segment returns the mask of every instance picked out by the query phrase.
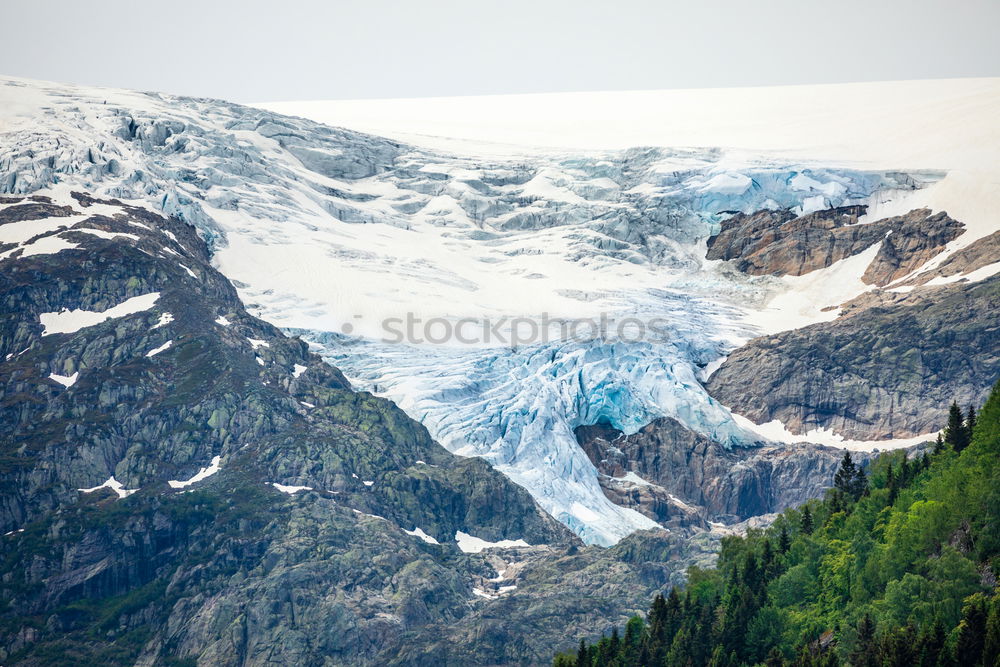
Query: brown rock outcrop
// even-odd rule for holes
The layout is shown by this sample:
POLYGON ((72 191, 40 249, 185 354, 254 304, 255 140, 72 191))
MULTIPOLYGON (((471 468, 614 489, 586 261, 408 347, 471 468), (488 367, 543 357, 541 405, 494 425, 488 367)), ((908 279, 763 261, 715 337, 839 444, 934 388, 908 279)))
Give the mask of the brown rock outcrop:
POLYGON ((904 215, 861 224, 858 219, 866 212, 866 206, 846 206, 819 211, 798 217, 790 210, 760 211, 750 214, 739 213, 725 221, 719 234, 708 241, 707 259, 733 261, 739 270, 754 275, 802 275, 858 254, 881 241, 881 247, 862 278, 869 284, 885 285, 914 271, 943 249, 945 245, 963 232, 963 225, 943 212, 933 213, 927 209, 916 209, 904 215))

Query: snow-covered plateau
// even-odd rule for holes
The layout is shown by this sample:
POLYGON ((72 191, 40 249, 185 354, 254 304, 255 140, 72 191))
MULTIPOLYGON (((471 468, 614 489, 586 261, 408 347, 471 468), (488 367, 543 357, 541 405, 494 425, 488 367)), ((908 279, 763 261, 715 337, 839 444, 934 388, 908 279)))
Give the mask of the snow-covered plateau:
MULTIPOLYGON (((756 425, 713 400, 701 385, 726 354, 754 336, 833 319, 840 304, 872 288, 859 280, 867 264, 853 257, 803 276, 747 276, 721 261, 705 260, 706 241, 732 213, 784 208, 804 213, 851 204, 869 205, 868 221, 922 207, 947 211, 969 229, 943 252, 950 253, 997 229, 997 124, 989 113, 1000 99, 1000 79, 890 86, 860 114, 850 114, 845 99, 864 106, 865 85, 770 90, 765 104, 746 91, 703 91, 607 94, 587 100, 558 96, 535 108, 538 132, 561 115, 578 134, 553 129, 548 142, 531 133, 530 103, 507 100, 509 132, 498 119, 480 137, 463 125, 453 134, 420 118, 445 117, 474 102, 439 100, 411 115, 388 102, 267 105, 293 115, 219 101, 0 78, 0 193, 45 194, 59 202, 75 189, 148 206, 193 224, 213 249, 215 265, 234 283, 251 312, 302 337, 360 387, 392 399, 453 453, 482 457, 530 492, 542 507, 588 542, 609 546, 634 530, 657 526, 649 517, 612 503, 601 490, 595 468, 575 440, 574 427, 605 422, 629 434, 663 415, 726 445, 812 440, 844 446, 885 447, 895 443, 850 443, 831 433, 791 434, 779 423, 756 425), (923 154, 908 147, 905 129, 937 127, 923 154), (602 323, 595 335, 569 336, 565 323, 602 323), (390 139, 341 128, 337 124, 384 132, 390 139), (593 139, 607 126, 607 144, 593 139)), ((49 330, 75 326, 91 313, 52 313, 49 330)), ((0 238, 0 252, 22 243, 27 254, 31 238, 0 238)), ((57 252, 73 244, 66 242, 36 251, 57 252)))

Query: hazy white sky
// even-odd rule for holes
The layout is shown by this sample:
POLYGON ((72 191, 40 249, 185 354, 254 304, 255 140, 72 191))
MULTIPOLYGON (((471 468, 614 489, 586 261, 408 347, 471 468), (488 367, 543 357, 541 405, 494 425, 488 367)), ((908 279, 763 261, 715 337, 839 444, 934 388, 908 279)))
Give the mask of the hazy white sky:
POLYGON ((755 0, 614 0, 509 0, 502 2, 427 0, 238 1, 184 0, 141 2, 118 0, 0 0, 0 74, 250 101, 392 97, 766 85, 1000 75, 1000 0, 755 0))

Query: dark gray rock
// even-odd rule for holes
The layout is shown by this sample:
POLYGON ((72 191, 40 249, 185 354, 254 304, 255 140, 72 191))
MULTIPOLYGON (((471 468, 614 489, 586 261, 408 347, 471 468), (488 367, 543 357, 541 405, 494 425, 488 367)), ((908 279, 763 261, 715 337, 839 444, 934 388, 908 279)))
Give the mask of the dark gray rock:
POLYGON ((925 288, 908 295, 895 295, 886 301, 865 301, 834 321, 758 338, 733 352, 705 385, 709 392, 722 403, 760 424, 778 418, 792 433, 803 433, 816 428, 828 428, 850 439, 872 440, 910 437, 935 431, 946 421, 948 406, 954 399, 963 405, 983 403, 1000 372, 1000 275, 975 283, 925 288))
MULTIPOLYGON (((44 233, 72 240, 79 248, 24 257, 19 250, 0 262, 0 531, 0 589, 0 659, 6 664, 41 665, 61 661, 154 665, 191 661, 202 665, 543 664, 566 637, 620 621, 645 607, 651 594, 681 580, 688 564, 711 563, 718 536, 695 540, 659 532, 631 536, 615 549, 589 548, 535 505, 529 494, 478 459, 455 458, 388 400, 353 391, 341 373, 311 354, 304 343, 247 314, 232 285, 211 266, 207 247, 189 225, 136 208, 77 195, 76 212, 101 202, 104 213, 44 233), (152 308, 70 332, 44 335, 39 315, 67 308, 101 311, 154 290, 161 295, 152 308), (462 553, 453 538, 458 529, 486 540, 523 539, 532 547, 462 553), (184 489, 172 488, 167 481, 189 479, 218 455, 220 471, 184 489), (121 499, 111 488, 82 494, 112 476, 135 493, 121 499), (290 496, 271 483, 312 487, 290 496), (406 532, 417 527, 438 540, 434 545, 406 532), (80 373, 69 388, 48 378, 80 373), (171 347, 147 357, 169 339, 171 347)), ((0 223, 66 216, 49 201, 25 217, 22 203, 0 210, 0 223)), ((151 130, 150 142, 170 141, 167 129, 151 130)))
POLYGON ((821 495, 830 486, 843 454, 841 450, 808 444, 738 448, 726 448, 688 429, 673 419, 661 417, 630 436, 602 425, 579 427, 576 431, 578 441, 602 475, 601 482, 607 496, 617 503, 640 511, 670 528, 705 527, 708 520, 731 523, 782 510, 821 495), (635 473, 630 482, 627 473, 635 473))

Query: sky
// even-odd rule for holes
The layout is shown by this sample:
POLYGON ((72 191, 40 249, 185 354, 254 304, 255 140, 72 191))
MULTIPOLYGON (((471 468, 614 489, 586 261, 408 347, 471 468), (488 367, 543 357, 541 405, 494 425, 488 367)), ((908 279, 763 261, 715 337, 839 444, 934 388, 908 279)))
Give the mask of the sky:
POLYGON ((39 0, 5 3, 0 14, 0 75, 224 98, 242 102, 454 96, 521 93, 751 86, 985 76, 1000 76, 1000 0, 841 0, 832 3, 809 0, 616 0, 508 0, 504 2, 426 0, 232 1, 181 0, 153 3, 116 0, 39 0))

